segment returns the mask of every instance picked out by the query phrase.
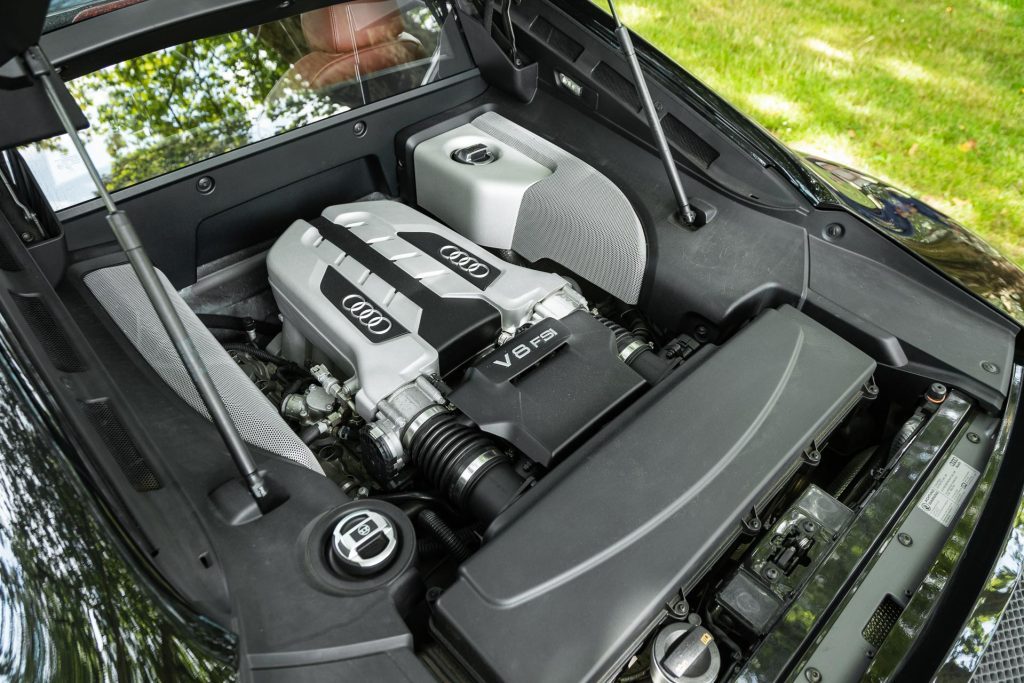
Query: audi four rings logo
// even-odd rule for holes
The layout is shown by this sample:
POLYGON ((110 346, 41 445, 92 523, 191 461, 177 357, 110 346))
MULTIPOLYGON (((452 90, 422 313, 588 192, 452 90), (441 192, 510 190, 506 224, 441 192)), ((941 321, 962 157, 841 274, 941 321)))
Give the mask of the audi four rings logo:
POLYGON ((351 294, 342 299, 342 307, 370 333, 378 336, 388 333, 392 328, 392 321, 359 294, 351 294))
POLYGON ((440 255, 458 268, 472 277, 477 278, 485 278, 490 272, 490 268, 485 264, 481 262, 474 256, 463 251, 452 245, 445 245, 439 251, 440 255))

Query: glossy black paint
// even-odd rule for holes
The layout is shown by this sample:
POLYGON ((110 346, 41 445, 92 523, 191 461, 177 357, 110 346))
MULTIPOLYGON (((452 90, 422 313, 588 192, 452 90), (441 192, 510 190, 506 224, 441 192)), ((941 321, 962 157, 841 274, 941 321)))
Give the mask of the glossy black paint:
POLYGON ((821 159, 807 157, 807 167, 821 175, 835 190, 844 208, 915 253, 932 266, 1019 322, 1024 322, 1024 271, 964 226, 922 201, 877 179, 851 168, 821 159))
POLYGON ((73 466, 73 448, 53 422, 43 397, 30 388, 39 384, 20 367, 4 337, 6 326, 0 319, 0 679, 14 681, 233 681, 237 674, 234 636, 193 614, 152 582, 142 567, 143 558, 133 557, 118 535, 116 523, 107 516, 73 466))

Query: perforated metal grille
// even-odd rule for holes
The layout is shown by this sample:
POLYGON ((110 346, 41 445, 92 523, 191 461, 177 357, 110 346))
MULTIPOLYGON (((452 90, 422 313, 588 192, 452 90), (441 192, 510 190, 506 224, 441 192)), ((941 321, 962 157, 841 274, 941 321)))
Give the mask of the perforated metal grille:
POLYGON ((122 471, 133 487, 138 491, 151 491, 161 488, 161 482, 141 454, 106 399, 85 404, 84 410, 122 471))
POLYGON ((880 647, 901 615, 903 608, 892 596, 886 595, 870 618, 862 631, 862 635, 866 642, 876 649, 880 647))
POLYGON ((706 168, 719 157, 719 152, 705 142, 693 131, 674 116, 669 114, 662 119, 663 128, 669 142, 673 144, 689 158, 700 163, 706 168))
POLYGON ((594 80, 609 91, 613 96, 626 104, 635 111, 639 111, 641 107, 640 99, 633 82, 623 76, 613 67, 604 62, 600 62, 592 73, 594 80))
POLYGON ((636 303, 639 297, 646 262, 647 242, 640 222, 627 198, 612 182, 592 167, 544 139, 492 112, 488 112, 472 121, 476 127, 549 169, 556 172, 529 187, 523 198, 513 240, 513 250, 532 261, 550 258, 627 303, 636 303))
POLYGON ((573 61, 578 58, 583 51, 584 47, 542 17, 538 17, 529 28, 532 32, 547 43, 552 49, 573 61))
MULTIPOLYGON (((161 279, 183 323, 242 437, 249 443, 294 461, 322 474, 322 469, 310 451, 288 427, 275 408, 248 378, 170 285, 161 273, 161 279)), ((133 345, 166 383, 194 409, 209 420, 209 415, 192 381, 130 266, 126 264, 87 273, 84 282, 133 345)))
POLYGON ((15 293, 11 293, 20 311, 33 331, 43 350, 57 369, 63 372, 80 372, 85 368, 81 359, 43 301, 38 296, 15 293))
POLYGON ((974 675, 972 681, 980 683, 1006 683, 1024 680, 1024 592, 1019 585, 1014 592, 974 675))

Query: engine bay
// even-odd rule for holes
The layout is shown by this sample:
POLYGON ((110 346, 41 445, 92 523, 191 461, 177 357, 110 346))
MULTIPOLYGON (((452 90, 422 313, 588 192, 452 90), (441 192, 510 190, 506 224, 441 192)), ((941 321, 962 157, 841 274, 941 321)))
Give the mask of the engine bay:
MULTIPOLYGON (((457 121, 445 132, 413 139, 417 207, 385 196, 325 208, 317 218, 295 221, 267 251, 266 268, 283 327, 263 348, 270 361, 232 346, 235 360, 273 375, 276 364, 310 370, 293 392, 268 391, 284 418, 353 501, 331 516, 320 568, 327 580, 388 582, 411 561, 400 557, 403 532, 380 502, 397 503, 428 540, 422 560, 458 567, 458 574, 433 588, 429 633, 472 670, 498 680, 553 680, 575 671, 590 679, 618 665, 637 633, 627 629, 600 638, 588 632, 556 661, 534 656, 548 636, 520 637, 515 647, 491 633, 530 632, 529 623, 548 623, 570 633, 587 595, 602 595, 600 619, 642 623, 702 561, 697 548, 737 544, 736 514, 756 525, 775 497, 791 502, 779 483, 819 466, 834 432, 866 418, 878 393, 873 360, 789 305, 764 312, 720 348, 685 334, 657 339, 642 312, 594 283, 614 289, 623 283, 601 274, 623 274, 636 260, 635 215, 621 191, 605 197, 633 220, 608 220, 593 239, 521 237, 536 231, 591 224, 588 205, 550 203, 543 224, 523 202, 531 189, 574 168, 598 186, 611 181, 551 143, 543 143, 550 164, 535 174, 528 135, 519 135, 516 148, 457 121), (623 505, 607 505, 631 489, 641 496, 623 505), (525 239, 529 245, 548 244, 527 258, 518 246, 525 239), (509 572, 509 558, 527 556, 533 561, 509 572), (724 413, 743 417, 703 430, 724 413), (628 557, 659 557, 638 568, 628 557), (624 585, 643 586, 642 595, 623 589, 624 585)), ((729 634, 684 621, 658 648, 698 647, 712 681, 722 661, 715 638, 729 634)), ((472 120, 499 130, 515 125, 490 112, 472 120)), ((844 505, 809 481, 819 504, 844 505)), ((732 580, 724 594, 758 590, 732 580)), ((783 561, 785 577, 806 556, 783 561)))
MULTIPOLYGON (((387 19, 374 50, 395 43, 415 58, 416 86, 375 100, 365 82, 328 118, 122 191, 118 201, 141 216, 140 229, 163 286, 272 494, 264 506, 249 498, 171 341, 96 205, 81 204, 62 211, 63 233, 32 248, 40 272, 90 348, 80 371, 60 366, 64 385, 98 393, 75 404, 113 406, 100 418, 101 442, 121 449, 104 474, 124 485, 123 505, 148 559, 197 612, 241 635, 241 670, 264 680, 639 681, 706 683, 797 675, 822 628, 807 604, 832 615, 844 595, 821 596, 826 567, 886 545, 886 525, 855 537, 878 509, 899 510, 889 489, 903 485, 901 504, 949 458, 969 422, 987 444, 1009 389, 1016 326, 843 208, 814 202, 792 180, 795 169, 762 159, 725 116, 713 116, 682 95, 703 87, 645 55, 665 146, 652 145, 643 98, 612 38, 615 27, 594 7, 583 8, 598 34, 560 3, 525 0, 505 9, 496 44, 474 12, 430 5, 435 55, 408 28, 413 9, 366 6, 368 24, 387 19), (695 219, 682 215, 664 166, 665 152, 687 183, 695 219)), ((894 588, 886 609, 898 615, 908 601, 894 588)), ((383 67, 370 85, 409 77, 383 67)), ((834 589, 852 586, 853 563, 834 589)))

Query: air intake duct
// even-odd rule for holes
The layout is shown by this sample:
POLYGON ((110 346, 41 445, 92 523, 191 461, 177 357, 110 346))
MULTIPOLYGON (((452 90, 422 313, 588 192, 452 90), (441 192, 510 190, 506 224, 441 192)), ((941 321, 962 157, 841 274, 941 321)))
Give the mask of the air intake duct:
POLYGON ((516 472, 508 456, 485 434, 477 428, 459 423, 453 414, 445 413, 431 418, 416 430, 409 443, 410 461, 418 467, 425 478, 433 483, 451 500, 479 521, 489 523, 514 499, 522 487, 524 481, 516 472))

